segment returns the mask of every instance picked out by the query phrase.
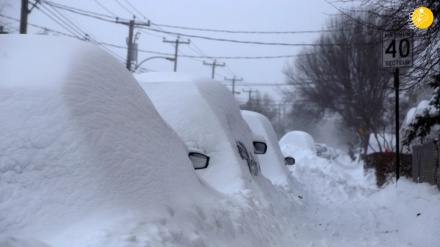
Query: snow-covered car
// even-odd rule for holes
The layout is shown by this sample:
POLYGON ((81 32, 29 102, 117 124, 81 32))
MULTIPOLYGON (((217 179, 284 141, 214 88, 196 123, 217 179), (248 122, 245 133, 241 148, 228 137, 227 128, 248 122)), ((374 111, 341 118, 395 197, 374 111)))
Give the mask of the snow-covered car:
POLYGON ((291 175, 285 165, 293 165, 295 161, 292 157, 284 157, 281 151, 277 138, 276 134, 270 121, 268 118, 261 114, 253 111, 242 110, 241 112, 244 119, 248 124, 255 136, 260 136, 264 139, 267 144, 267 152, 258 156, 261 166, 262 174, 270 180, 274 185, 290 186, 290 181, 291 175))
POLYGON ((188 147, 203 150, 210 158, 209 168, 196 172, 206 181, 217 190, 224 193, 234 193, 249 186, 253 176, 257 176, 261 172, 260 164, 253 145, 253 136, 251 131, 241 115, 239 106, 227 88, 220 83, 209 78, 201 77, 183 73, 163 72, 138 74, 136 78, 162 116, 179 135, 184 141, 188 147))
POLYGON ((267 145, 265 137, 261 135, 256 134, 253 130, 252 132, 252 138, 254 149, 254 153, 257 154, 265 154, 267 151, 267 145))
POLYGON ((209 156, 205 154, 203 150, 201 150, 193 148, 188 148, 189 150, 188 156, 191 161, 193 165, 194 169, 198 170, 207 168, 209 166, 209 162, 210 158, 209 156))
MULTIPOLYGON (((0 128, 0 243, 10 243, 14 246, 43 246, 47 245, 25 245, 21 238, 37 239, 53 246, 90 246, 87 240, 101 240, 93 246, 106 246, 112 235, 101 235, 97 238, 94 233, 111 231, 111 226, 120 221, 135 225, 140 221, 144 224, 152 222, 150 216, 161 222, 167 221, 161 209, 166 207, 169 212, 176 211, 189 200, 193 203, 207 204, 209 198, 218 198, 218 193, 202 183, 192 165, 203 167, 207 165, 207 158, 196 154, 198 150, 189 150, 176 133, 164 121, 135 79, 118 60, 100 48, 88 43, 77 40, 50 36, 16 35, 0 35, 0 110, 2 117, 0 128), (191 164, 190 159, 198 161, 191 164)), ((37 243, 36 239, 28 242, 37 243)))
POLYGON ((302 131, 291 131, 287 133, 280 139, 279 144, 284 155, 287 156, 295 157, 297 152, 305 152, 311 155, 316 156, 316 149, 314 140, 312 136, 306 132, 302 131))
POLYGON ((331 159, 332 157, 332 152, 326 144, 320 143, 315 143, 316 151, 317 156, 320 157, 328 159, 331 159))
POLYGON ((339 153, 338 153, 337 149, 333 148, 334 147, 329 147, 329 151, 331 155, 331 159, 335 159, 339 157, 339 153))

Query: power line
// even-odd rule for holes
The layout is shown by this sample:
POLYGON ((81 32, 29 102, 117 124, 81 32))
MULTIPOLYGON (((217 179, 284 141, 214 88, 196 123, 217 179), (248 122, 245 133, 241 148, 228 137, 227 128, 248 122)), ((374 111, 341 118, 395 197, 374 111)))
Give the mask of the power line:
MULTIPOLYGON (((231 60, 238 59, 236 60, 247 59, 270 59, 285 58, 289 58, 301 56, 312 55, 320 55, 318 54, 300 54, 296 55, 287 55, 265 56, 246 56, 242 57, 222 56, 211 56, 207 55, 203 56, 184 55, 180 55, 178 56, 186 58, 203 59, 218 59, 231 60)), ((169 56, 173 56, 173 54, 169 53, 165 53, 161 52, 138 49, 139 52, 141 52, 160 55, 169 56)), ((126 49, 126 47, 121 46, 107 43, 103 42, 100 43, 100 44, 113 47, 115 48, 126 49)), ((235 74, 232 70, 230 73, 235 74)))
MULTIPOLYGON (((151 31, 158 32, 170 35, 202 39, 214 41, 246 44, 261 45, 284 46, 348 46, 352 44, 318 44, 314 43, 304 44, 293 43, 273 42, 264 42, 256 41, 240 40, 217 38, 205 36, 186 34, 178 32, 174 32, 151 28, 144 28, 151 31)), ((45 1, 45 3, 69 11, 89 17, 109 22, 114 22, 112 18, 91 12, 78 9, 59 4, 55 4, 49 1, 45 1)), ((340 31, 344 29, 342 29, 338 30, 324 30, 321 32, 327 32, 340 31)), ((314 32, 318 31, 299 31, 296 33, 300 33, 314 32)), ((115 16, 110 10, 110 12, 114 17, 115 16)), ((217 30, 220 31, 227 31, 225 30, 217 30)), ((157 28, 160 26, 156 24, 157 28)), ((239 32, 245 32, 244 30, 239 32)), ((369 45, 368 43, 364 45, 369 45)))
POLYGON ((138 9, 134 7, 128 0, 124 0, 133 10, 139 14, 140 14, 140 16, 147 20, 148 20, 148 18, 140 12, 137 10, 138 9))
POLYGON ((66 27, 65 22, 65 21, 60 19, 60 17, 56 16, 57 15, 53 16, 53 11, 51 16, 49 13, 48 12, 51 12, 51 11, 46 8, 47 12, 44 10, 41 8, 39 8, 40 11, 49 18, 69 32, 78 38, 81 38, 84 34, 81 32, 77 30, 73 29, 69 26, 67 25, 66 27))
MULTIPOLYGON (((31 23, 28 22, 28 25, 33 27, 42 29, 42 30, 46 31, 62 36, 84 40, 76 35, 69 34, 52 29, 38 25, 31 23)), ((124 61, 124 58, 123 58, 119 55, 106 47, 107 46, 115 47, 118 48, 122 48, 122 46, 118 46, 109 44, 103 42, 99 42, 95 40, 88 40, 94 44, 99 46, 114 56, 121 61, 124 61)), ((0 13, 0 16, 13 21, 20 22, 18 19, 4 15, 0 13)))
POLYGON ((215 72, 215 68, 218 66, 223 67, 225 66, 225 63, 221 64, 218 64, 216 60, 215 59, 213 63, 207 63, 204 61, 203 60, 203 65, 207 65, 212 66, 212 74, 211 78, 214 79, 215 72))
POLYGON ((113 19, 117 17, 117 16, 112 13, 111 12, 112 16, 107 15, 89 11, 80 9, 73 7, 68 6, 56 3, 46 0, 43 3, 51 6, 54 7, 68 11, 78 14, 86 14, 91 15, 88 17, 92 17, 97 16, 97 17, 113 19))
MULTIPOLYGON (((116 21, 114 21, 117 16, 111 12, 112 16, 102 14, 89 11, 76 8, 63 5, 51 2, 46 0, 44 3, 45 4, 67 11, 77 14, 96 19, 103 21, 110 22, 114 23, 116 21)), ((119 18, 119 20, 130 21, 127 19, 119 18)))
MULTIPOLYGON (((77 36, 65 33, 51 29, 41 26, 30 23, 27 24, 29 25, 38 28, 40 28, 60 35, 74 38, 78 38, 77 36)), ((21 21, 15 18, 4 15, 0 13, 0 16, 5 18, 8 19, 19 22, 21 21)))
POLYGON ((93 0, 106 11, 115 17, 117 16, 113 13, 113 12, 108 9, 102 4, 97 0, 93 0))
POLYGON ((117 0, 114 0, 115 2, 123 8, 129 13, 133 16, 135 16, 135 14, 123 5, 117 0))
POLYGON ((186 41, 180 41, 179 37, 176 37, 178 38, 174 41, 169 41, 164 38, 163 37, 163 42, 166 43, 170 43, 175 44, 175 48, 174 61, 174 72, 178 71, 177 70, 178 51, 179 44, 190 44, 190 40, 186 41))
POLYGON ((225 77, 225 80, 230 81, 232 81, 232 93, 235 97, 235 83, 239 81, 243 81, 243 78, 238 79, 238 77, 237 79, 235 75, 234 77, 230 79, 225 77))
POLYGON ((222 33, 243 34, 298 34, 317 33, 328 32, 343 31, 347 29, 344 29, 325 30, 303 31, 242 31, 226 30, 212 29, 202 28, 188 27, 180 26, 168 25, 164 24, 152 23, 152 26, 165 27, 171 28, 188 30, 197 31, 213 32, 222 33))
POLYGON ((347 46, 351 44, 305 44, 289 43, 267 42, 251 41, 241 40, 237 40, 220 38, 216 38, 204 36, 195 35, 179 33, 177 32, 173 32, 161 30, 150 28, 146 28, 146 29, 157 32, 187 37, 192 38, 196 38, 214 41, 226 42, 237 43, 246 44, 261 45, 282 46, 347 46))
MULTIPOLYGON (((86 32, 85 32, 75 24, 68 18, 61 13, 60 11, 55 8, 51 7, 58 15, 58 16, 53 12, 49 11, 54 15, 57 16, 58 19, 62 21, 67 25, 74 30, 77 30, 81 35, 86 34, 86 32)), ((48 10, 50 9, 43 5, 43 9, 44 8, 48 10)))

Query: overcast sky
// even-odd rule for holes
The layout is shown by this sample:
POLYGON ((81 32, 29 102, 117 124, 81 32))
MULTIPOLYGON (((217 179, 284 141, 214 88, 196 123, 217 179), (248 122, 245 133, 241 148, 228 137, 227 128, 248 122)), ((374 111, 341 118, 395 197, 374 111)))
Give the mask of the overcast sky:
MULTIPOLYGON (((226 67, 216 67, 215 79, 222 80, 236 76, 245 80, 237 83, 237 91, 253 89, 257 89, 261 92, 276 92, 275 87, 255 86, 256 83, 266 84, 271 83, 285 83, 282 71, 287 62, 292 61, 295 57, 248 59, 252 57, 289 56, 298 54, 305 44, 310 44, 318 37, 319 33, 306 33, 302 31, 317 31, 323 29, 330 15, 338 13, 337 9, 324 0, 219 0, 215 1, 201 0, 187 0, 183 1, 171 0, 154 1, 150 0, 54 0, 40 4, 30 13, 28 30, 30 34, 43 33, 44 29, 32 25, 43 27, 65 34, 78 37, 88 35, 98 43, 105 43, 104 47, 109 50, 125 65, 126 55, 126 41, 129 26, 115 23, 116 18, 130 20, 135 14, 137 23, 151 22, 151 27, 136 28, 134 33, 139 33, 137 41, 139 49, 138 62, 154 56, 174 56, 175 44, 162 42, 164 38, 169 41, 176 41, 177 35, 170 32, 182 34, 180 40, 185 42, 189 40, 190 44, 180 44, 177 70, 211 77, 212 67, 203 63, 213 63, 215 58, 219 64, 225 63, 226 67), (91 15, 100 14, 106 21, 78 14, 50 6, 50 2, 92 12, 91 15), (244 33, 199 31, 188 29, 167 27, 173 26, 214 30, 257 32, 296 32, 279 34, 271 33, 244 33), (248 41, 250 43, 230 42, 223 40, 248 41), (285 45, 273 44, 267 45, 254 43, 282 43, 285 45), (205 37, 187 37, 183 35, 200 36, 205 37), (150 28, 156 31, 150 30, 144 28, 150 28)), ((163 59, 151 59, 142 64, 143 68, 156 71, 172 71, 174 63, 163 59)), ((20 20, 20 0, 0 0, 0 3, 7 3, 1 14, 20 20)), ((3 21, 8 23, 5 32, 18 32, 19 22, 0 16, 3 21)), ((245 101, 247 94, 242 93, 238 98, 245 101)))

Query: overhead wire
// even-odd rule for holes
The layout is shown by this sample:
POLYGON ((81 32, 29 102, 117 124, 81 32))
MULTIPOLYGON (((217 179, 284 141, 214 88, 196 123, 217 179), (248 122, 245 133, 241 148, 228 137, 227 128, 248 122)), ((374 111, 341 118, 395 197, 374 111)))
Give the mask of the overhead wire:
POLYGON ((237 43, 244 44, 261 45, 282 46, 347 46, 350 44, 338 44, 340 43, 332 44, 321 44, 311 43, 307 44, 305 43, 301 44, 297 43, 293 43, 273 42, 262 42, 258 41, 240 40, 230 39, 220 38, 216 38, 205 36, 195 35, 191 34, 187 34, 176 32, 166 31, 152 28, 148 27, 141 27, 139 28, 144 28, 152 31, 164 33, 168 34, 172 34, 184 37, 203 39, 207 40, 223 42, 237 43))
POLYGON ((138 12, 137 8, 132 5, 128 0, 124 0, 130 7, 142 17, 147 20, 149 19, 139 11, 138 12))
MULTIPOLYGON (((84 38, 77 36, 79 35, 74 34, 70 34, 45 27, 28 22, 28 25, 43 30, 42 36, 45 32, 50 32, 55 34, 58 35, 72 38, 79 39, 84 41, 84 38)), ((89 39, 88 41, 94 44, 99 46, 114 56, 120 61, 124 61, 124 58, 122 57, 118 54, 111 50, 106 47, 108 44, 96 41, 93 37, 94 36, 89 36, 93 38, 94 39, 89 39)), ((17 21, 19 24, 20 20, 9 16, 4 15, 0 13, 0 16, 10 20, 17 21)))
MULTIPOLYGON (((152 34, 149 31, 162 33, 167 35, 189 37, 218 41, 238 43, 248 44, 265 45, 297 46, 348 45, 346 44, 298 44, 288 43, 268 42, 248 41, 229 39, 217 38, 195 35, 179 33, 180 32, 170 32, 162 29, 161 27, 179 28, 191 30, 216 32, 235 33, 245 33, 268 34, 284 34, 307 33, 335 31, 337 30, 306 31, 295 31, 274 32, 252 31, 238 31, 222 30, 208 29, 192 28, 159 24, 151 24, 158 28, 143 27, 139 27, 143 33, 153 36, 160 37, 160 36, 152 34)), ((108 22, 115 23, 115 18, 118 19, 116 15, 100 3, 100 2, 96 0, 94 1, 113 16, 100 14, 54 3, 50 1, 44 1, 44 3, 50 5, 53 9, 57 8, 74 13, 108 22)), ((197 56, 187 55, 183 53, 180 55, 183 57, 195 59, 272 59, 296 57, 301 55, 286 55, 264 56, 244 56, 240 57, 234 56, 216 56, 218 57, 209 56, 194 44, 194 48, 190 47, 197 54, 202 56, 197 56)), ((126 47, 118 46, 96 41, 99 44, 103 46, 109 46, 126 49, 126 47)), ((141 52, 146 52, 163 55, 171 56, 174 54, 154 52, 152 51, 138 50, 141 52)), ((235 75, 235 73, 227 66, 221 68, 228 73, 235 75)), ((119 1, 114 0, 130 13, 135 14, 122 5, 119 1)), ((78 34, 69 29, 64 27, 67 30, 77 36, 78 34)), ((129 6, 136 10, 129 2, 125 0, 129 6)), ((82 33, 81 29, 77 27, 78 31, 82 33)), ((71 27, 71 29, 75 30, 75 28, 71 27)))
MULTIPOLYGON (((84 34, 84 37, 78 39, 85 40, 86 40, 92 43, 99 45, 105 50, 117 58, 122 61, 125 59, 121 57, 121 56, 108 48, 104 46, 101 46, 100 44, 93 35, 89 35, 89 34, 85 32, 74 23, 72 21, 57 10, 57 7, 49 4, 48 5, 55 10, 58 14, 64 18, 64 23, 68 22, 70 23, 70 27, 73 26, 75 27, 77 31, 81 32, 81 34, 84 34)), ((58 18, 60 19, 59 15, 58 18)), ((44 4, 43 7, 45 7, 44 4)), ((52 12, 51 12, 52 14, 54 13, 52 12)), ((47 2, 42 2, 45 3, 47 2)))
MULTIPOLYGON (((112 16, 107 15, 89 11, 76 8, 56 3, 46 0, 43 3, 60 9, 85 16, 109 22, 114 22, 115 18, 118 18, 118 17, 111 12, 112 16)), ((121 18, 120 17, 119 19, 123 20, 121 18)))
POLYGON ((116 15, 111 11, 108 9, 102 4, 97 0, 94 0, 99 6, 109 13, 114 17, 117 17, 117 15, 116 15))
POLYGON ((129 13, 134 17, 137 16, 135 14, 123 5, 117 0, 114 0, 116 3, 129 13))
POLYGON ((53 12, 51 11, 43 5, 44 11, 41 7, 37 9, 49 18, 69 32, 73 35, 80 39, 81 38, 83 37, 83 33, 80 31, 76 30, 68 25, 68 23, 66 27, 66 23, 65 21, 60 19, 61 18, 53 14, 53 12), (49 14, 50 13, 52 14, 49 14))
MULTIPOLYGON (((240 40, 219 38, 189 34, 185 34, 180 32, 176 32, 166 31, 160 28, 156 25, 159 28, 143 27, 139 27, 137 28, 147 29, 151 31, 158 32, 170 35, 177 36, 202 39, 214 41, 225 42, 237 43, 246 44, 261 45, 284 46, 347 46, 350 44, 320 44, 312 43, 308 44, 275 42, 265 42, 244 40, 240 40)), ((93 14, 93 12, 86 12, 82 10, 76 9, 70 8, 72 7, 63 6, 63 9, 94 18, 109 22, 115 22, 107 17, 98 16, 93 14)), ((46 1, 54 6, 61 7, 60 4, 54 5, 51 1, 46 1)), ((304 33, 308 31, 300 31, 304 33)), ((326 30, 329 31, 336 31, 334 30, 326 30)), ((309 32, 315 32, 314 30, 309 32)), ((155 25, 154 23, 150 25, 155 25)), ((115 16, 115 15, 111 12, 115 16)))
MULTIPOLYGON (((74 38, 79 38, 75 35, 69 34, 58 31, 44 27, 39 25, 33 24, 28 22, 28 25, 31 26, 52 32, 59 35, 74 38)), ((1 16, 8 19, 18 22, 20 22, 20 20, 9 16, 4 15, 0 13, 0 17, 1 16)))
POLYGON ((221 33, 238 34, 299 34, 316 33, 329 32, 342 31, 345 29, 324 30, 301 31, 242 31, 226 30, 214 29, 202 28, 190 27, 178 26, 155 23, 152 23, 156 26, 161 27, 165 27, 179 29, 196 31, 213 32, 221 33))
POLYGON ((70 26, 74 28, 78 31, 86 36, 92 37, 91 36, 91 35, 87 33, 90 33, 85 31, 76 24, 64 15, 57 9, 53 7, 50 7, 60 16, 60 20, 62 17, 64 20, 70 24, 70 26))

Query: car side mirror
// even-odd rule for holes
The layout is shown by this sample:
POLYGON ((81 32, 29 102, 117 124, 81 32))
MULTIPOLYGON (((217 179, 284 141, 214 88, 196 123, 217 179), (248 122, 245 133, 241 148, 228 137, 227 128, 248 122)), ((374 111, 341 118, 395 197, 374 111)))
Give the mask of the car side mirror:
POLYGON ((285 157, 285 165, 294 165, 295 163, 295 159, 294 158, 289 156, 290 157, 285 157))
POLYGON ((264 142, 255 141, 253 142, 254 148, 254 153, 257 154, 265 154, 267 150, 267 144, 264 142))
POLYGON ((196 152, 190 152, 188 155, 192 163, 195 170, 200 169, 204 169, 208 167, 210 158, 209 156, 196 152))

